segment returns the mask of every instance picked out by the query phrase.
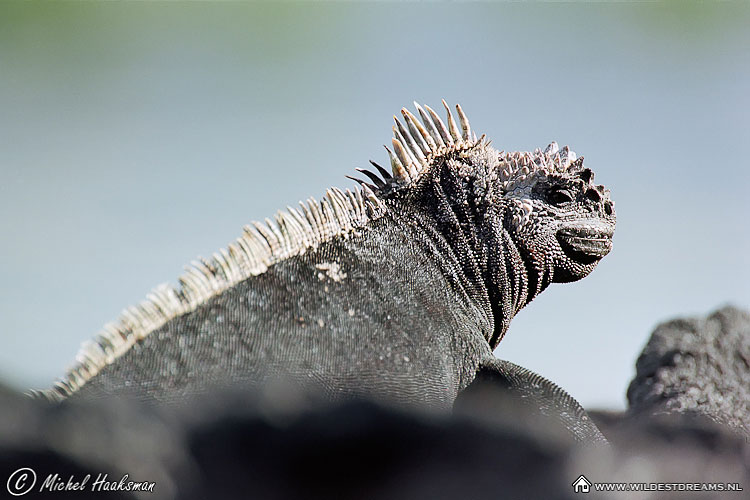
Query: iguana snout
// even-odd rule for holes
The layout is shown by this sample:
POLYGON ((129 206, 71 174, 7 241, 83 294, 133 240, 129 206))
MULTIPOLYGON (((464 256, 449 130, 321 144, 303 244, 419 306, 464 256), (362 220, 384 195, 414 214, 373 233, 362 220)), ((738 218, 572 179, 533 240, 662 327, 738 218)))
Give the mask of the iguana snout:
POLYGON ((557 233, 557 239, 566 255, 571 259, 586 264, 596 262, 605 256, 611 251, 612 247, 613 228, 603 225, 599 227, 587 225, 573 224, 566 224, 557 233))

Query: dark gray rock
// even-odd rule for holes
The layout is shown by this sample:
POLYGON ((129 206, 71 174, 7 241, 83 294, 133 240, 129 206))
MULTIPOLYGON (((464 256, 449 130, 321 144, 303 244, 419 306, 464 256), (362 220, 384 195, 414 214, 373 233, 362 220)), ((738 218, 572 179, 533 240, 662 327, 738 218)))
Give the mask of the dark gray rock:
MULTIPOLYGON (((111 482, 128 473, 131 480, 156 482, 153 493, 122 492, 107 495, 112 498, 187 499, 219 498, 290 499, 416 499, 487 498, 503 492, 507 498, 570 499, 565 463, 570 444, 546 434, 534 435, 531 419, 521 419, 519 425, 486 427, 467 417, 454 417, 443 413, 410 411, 359 399, 333 405, 321 397, 276 387, 268 393, 232 392, 203 397, 181 407, 145 405, 136 401, 107 399, 92 401, 69 400, 57 405, 5 391, 0 396, 0 469, 3 491, 12 472, 24 466, 35 470, 37 482, 29 497, 100 498, 103 492, 91 491, 92 478, 84 491, 60 492, 39 491, 40 484, 48 475, 58 474, 62 482, 107 473, 111 482)), ((509 413, 522 416, 524 408, 509 413)))
POLYGON ((546 499, 570 499, 564 467, 569 448, 560 442, 541 439, 519 428, 485 427, 467 419, 402 411, 362 401, 353 401, 339 406, 322 408, 304 412, 291 418, 287 414, 282 425, 274 418, 263 417, 255 413, 210 419, 194 428, 189 440, 192 457, 201 468, 203 480, 200 488, 185 491, 186 498, 243 498, 251 491, 253 498, 276 499, 428 499, 489 498, 502 494, 505 498, 546 499))
POLYGON ((178 483, 184 488, 192 483, 189 455, 186 451, 183 430, 173 415, 154 407, 122 399, 105 399, 95 402, 82 402, 54 404, 38 399, 33 399, 0 386, 0 498, 10 488, 26 489, 32 479, 8 482, 14 472, 23 467, 32 468, 36 477, 34 486, 23 498, 34 498, 47 495, 51 498, 100 498, 104 494, 109 498, 143 498, 158 499, 175 498, 178 483), (127 473, 126 481, 155 483, 154 493, 126 491, 103 492, 104 483, 97 490, 94 485, 98 478, 108 483, 120 480, 127 473), (80 491, 52 491, 42 487, 45 479, 56 474, 59 478, 52 483, 82 481, 89 475, 84 488, 80 491))
POLYGON ((261 499, 452 499, 456 498, 567 499, 582 498, 571 485, 582 474, 594 483, 617 482, 649 487, 668 482, 673 491, 592 491, 585 498, 618 499, 646 498, 708 500, 745 497, 750 489, 750 439, 741 435, 747 416, 746 376, 748 314, 728 307, 704 320, 677 320, 658 328, 639 362, 639 375, 631 387, 631 409, 626 412, 586 412, 558 386, 505 361, 484 365, 473 385, 457 400, 454 413, 398 408, 358 399, 332 404, 329 398, 283 381, 252 392, 244 388, 202 396, 179 405, 146 404, 125 399, 69 400, 59 404, 29 398, 0 386, 0 489, 4 494, 14 471, 27 466, 35 471, 38 483, 25 498, 101 498, 105 493, 90 488, 97 475, 107 474, 110 482, 129 474, 129 480, 155 482, 153 493, 118 492, 105 494, 107 498, 142 499, 256 498, 261 499), (62 483, 91 476, 84 491, 38 491, 42 480, 56 473, 62 483), (686 492, 674 483, 709 484, 743 488, 741 492, 703 491, 686 492), (604 445, 597 424, 610 442, 604 445))
POLYGON ((637 373, 628 390, 629 412, 634 415, 639 414, 690 413, 701 414, 746 436, 750 436, 750 313, 728 305, 705 318, 679 319, 667 322, 657 327, 636 363, 637 373))
MULTIPOLYGON (((10 474, 22 466, 34 469, 40 482, 49 474, 58 474, 63 482, 105 472, 114 481, 128 473, 133 481, 154 481, 154 493, 119 492, 105 497, 153 499, 253 498, 258 499, 419 499, 496 498, 538 500, 582 498, 571 485, 581 473, 594 482, 716 482, 750 485, 749 450, 743 438, 711 423, 689 421, 677 416, 610 418, 607 430, 612 446, 580 446, 555 424, 560 418, 546 419, 519 398, 492 397, 489 406, 476 406, 483 391, 474 392, 457 415, 429 412, 408 411, 365 401, 350 401, 337 405, 277 387, 268 393, 233 392, 203 397, 181 407, 154 407, 127 400, 67 401, 59 405, 29 399, 8 391, 0 394, 0 485, 3 489, 10 474), (499 412, 488 421, 487 411, 499 412)), ((37 492, 25 498, 99 498, 105 495, 89 489, 71 492, 37 492)), ((591 491, 585 498, 626 499, 646 497, 635 493, 591 491)), ((691 493, 694 500, 717 500, 726 496, 717 492, 691 493)), ((660 500, 684 498, 685 492, 658 492, 660 500)))
POLYGON ((590 411, 589 415, 612 444, 609 455, 582 454, 570 463, 585 471, 588 478, 594 481, 634 483, 683 483, 679 488, 686 488, 687 484, 699 486, 719 483, 723 487, 741 488, 738 492, 667 490, 649 492, 652 496, 645 496, 646 492, 625 494, 621 492, 601 493, 601 498, 656 498, 660 500, 689 498, 704 499, 745 498, 750 487, 750 442, 730 429, 696 413, 673 413, 653 415, 645 414, 637 415, 627 412, 610 412, 590 411))

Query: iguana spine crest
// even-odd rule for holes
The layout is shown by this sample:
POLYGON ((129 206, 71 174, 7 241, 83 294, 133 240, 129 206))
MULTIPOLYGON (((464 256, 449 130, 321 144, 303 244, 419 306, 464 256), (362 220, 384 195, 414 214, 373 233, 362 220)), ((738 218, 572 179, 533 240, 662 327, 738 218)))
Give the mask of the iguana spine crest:
POLYGON ((484 136, 479 139, 472 132, 469 122, 460 105, 456 105, 457 113, 461 124, 462 132, 459 131, 447 103, 443 100, 442 102, 446 110, 448 127, 429 106, 421 106, 414 101, 414 105, 421 117, 422 123, 410 112, 405 108, 400 109, 406 125, 402 124, 396 116, 394 116, 395 125, 393 129, 394 136, 392 140, 393 152, 386 146, 390 159, 394 178, 398 183, 406 185, 413 182, 433 165, 436 157, 471 148, 481 142, 484 136))

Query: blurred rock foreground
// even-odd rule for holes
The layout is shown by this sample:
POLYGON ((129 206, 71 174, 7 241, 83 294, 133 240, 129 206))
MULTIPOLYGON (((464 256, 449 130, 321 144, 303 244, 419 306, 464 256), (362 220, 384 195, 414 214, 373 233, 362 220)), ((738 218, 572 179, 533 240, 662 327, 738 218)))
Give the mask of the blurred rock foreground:
POLYGON ((84 498, 327 498, 377 499, 494 498, 555 499, 581 498, 571 484, 582 474, 591 482, 684 483, 740 484, 742 492, 700 491, 590 492, 588 498, 691 499, 748 498, 750 487, 750 313, 728 306, 704 318, 674 320, 657 327, 637 362, 637 372, 628 391, 629 410, 622 413, 595 411, 588 412, 611 444, 576 445, 554 417, 545 421, 503 391, 485 396, 504 405, 491 418, 476 413, 470 404, 450 415, 402 410, 365 401, 353 401, 332 406, 314 396, 281 389, 256 395, 233 391, 202 398, 177 409, 116 399, 51 405, 0 387, 0 492, 29 487, 32 476, 16 470, 32 468, 37 480, 25 497, 84 498), (106 485, 128 485, 128 481, 153 483, 153 492, 105 491, 106 485), (80 491, 64 490, 87 477, 80 491), (62 491, 39 490, 46 481, 62 491))

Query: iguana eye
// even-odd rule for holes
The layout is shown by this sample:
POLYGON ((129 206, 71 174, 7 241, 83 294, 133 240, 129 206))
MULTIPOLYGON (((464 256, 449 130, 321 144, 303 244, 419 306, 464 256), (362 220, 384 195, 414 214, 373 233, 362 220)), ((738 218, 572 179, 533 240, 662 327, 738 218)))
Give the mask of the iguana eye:
POLYGON ((573 197, 570 191, 566 189, 553 189, 549 194, 549 201, 554 205, 560 205, 569 202, 573 202, 573 197))

